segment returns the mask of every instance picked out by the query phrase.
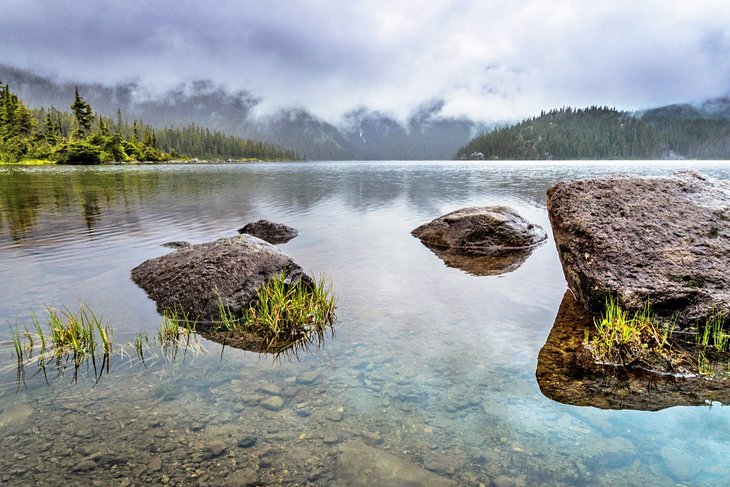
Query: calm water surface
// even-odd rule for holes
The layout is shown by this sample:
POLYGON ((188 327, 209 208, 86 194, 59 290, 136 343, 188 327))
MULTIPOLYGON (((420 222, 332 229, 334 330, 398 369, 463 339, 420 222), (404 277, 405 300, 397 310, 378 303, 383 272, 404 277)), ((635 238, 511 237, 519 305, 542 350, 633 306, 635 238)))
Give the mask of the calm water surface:
POLYGON ((542 396, 535 380, 537 356, 548 335, 566 287, 553 241, 539 247, 517 271, 499 276, 476 276, 448 267, 409 233, 413 228, 448 211, 471 205, 505 204, 549 230, 545 205, 546 189, 560 180, 611 173, 668 174, 689 166, 723 179, 730 179, 730 166, 723 163, 323 163, 78 168, 0 167, 0 443, 0 482, 4 485, 142 485, 161 482, 177 485, 263 484, 343 485, 349 468, 337 459, 342 445, 365 443, 463 485, 725 485, 730 471, 730 410, 719 404, 670 408, 657 412, 611 411, 562 405, 542 396), (330 277, 337 295, 339 324, 320 349, 279 361, 202 340, 207 354, 191 353, 173 362, 152 356, 145 364, 118 349, 140 332, 155 333, 161 321, 152 301, 130 280, 130 270, 144 260, 171 251, 160 246, 173 239, 199 243, 234 234, 241 225, 262 217, 298 228, 300 236, 280 247, 307 270, 330 277), (77 307, 82 301, 113 326, 115 350, 110 372, 96 382, 91 370, 46 377, 26 369, 25 385, 18 385, 9 337, 11 327, 26 324, 47 305, 77 307), (281 397, 284 406, 267 408, 268 398, 281 397))

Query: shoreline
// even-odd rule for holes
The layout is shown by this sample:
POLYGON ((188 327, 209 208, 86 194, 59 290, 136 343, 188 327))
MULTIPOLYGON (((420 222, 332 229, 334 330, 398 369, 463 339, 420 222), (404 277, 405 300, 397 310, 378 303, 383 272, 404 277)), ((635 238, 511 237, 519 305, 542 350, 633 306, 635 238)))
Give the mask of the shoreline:
POLYGON ((272 159, 273 160, 257 159, 202 159, 194 158, 192 159, 176 159, 161 161, 119 161, 107 162, 96 164, 63 164, 50 160, 31 160, 15 162, 6 162, 0 161, 0 166, 102 166, 146 165, 158 165, 169 164, 173 165, 196 164, 247 164, 258 163, 281 162, 304 162, 302 161, 296 161, 272 159))

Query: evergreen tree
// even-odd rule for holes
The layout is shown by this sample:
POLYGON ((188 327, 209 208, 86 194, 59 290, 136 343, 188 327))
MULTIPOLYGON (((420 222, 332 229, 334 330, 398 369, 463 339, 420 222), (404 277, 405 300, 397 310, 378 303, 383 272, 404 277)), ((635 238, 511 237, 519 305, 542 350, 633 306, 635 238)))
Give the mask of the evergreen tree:
POLYGON ((58 138, 58 128, 53 119, 51 111, 46 113, 45 126, 45 131, 44 135, 47 142, 51 145, 56 145, 58 138))
POLYGON ((120 134, 122 134, 123 126, 123 121, 121 108, 117 108, 116 116, 116 120, 115 133, 120 134))
POLYGON ((20 101, 17 101, 13 119, 13 132, 15 136, 22 137, 30 137, 35 127, 35 122, 27 106, 20 101))
POLYGON ((99 134, 103 137, 109 137, 110 135, 110 131, 107 124, 101 116, 98 118, 99 134))
POLYGON ((89 135, 91 131, 91 127, 93 120, 93 112, 90 105, 84 101, 80 95, 77 87, 76 86, 75 91, 74 101, 70 107, 74 116, 77 130, 81 139, 89 135))

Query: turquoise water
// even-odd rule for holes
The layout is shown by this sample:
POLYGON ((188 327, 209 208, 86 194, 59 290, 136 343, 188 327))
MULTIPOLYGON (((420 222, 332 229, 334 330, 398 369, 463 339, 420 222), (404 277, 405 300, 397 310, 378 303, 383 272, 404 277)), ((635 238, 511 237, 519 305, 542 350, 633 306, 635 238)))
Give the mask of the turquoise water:
POLYGON ((109 369, 96 383, 93 371, 83 367, 75 382, 71 370, 62 375, 26 370, 25 384, 18 384, 12 346, 5 339, 0 348, 0 441, 0 481, 5 485, 139 485, 164 482, 173 485, 218 485, 245 475, 264 485, 340 485, 344 482, 338 453, 342 445, 360 441, 462 485, 724 485, 730 470, 730 410, 720 404, 671 408, 656 412, 612 411, 563 405, 542 396, 535 379, 537 355, 550 331, 566 286, 552 239, 538 248, 517 271, 497 276, 475 276, 447 266, 410 234, 411 229, 444 213, 466 206, 504 204, 550 231, 545 206, 545 190, 560 180, 610 173, 668 174, 687 167, 730 179, 730 164, 677 162, 551 163, 320 163, 73 168, 0 168, 0 336, 9 337, 11 327, 27 323, 47 305, 77 308, 80 300, 113 326, 115 350, 109 369), (142 331, 154 334, 161 320, 152 301, 130 280, 130 270, 144 260, 170 251, 160 244, 178 239, 198 243, 236 234, 236 229, 262 217, 298 228, 300 236, 280 247, 307 270, 330 277, 338 298, 338 325, 321 349, 278 360, 200 340, 207 353, 189 353, 173 362, 151 356, 145 364, 118 349, 142 331), (283 400, 274 408, 268 400, 273 396, 283 400))

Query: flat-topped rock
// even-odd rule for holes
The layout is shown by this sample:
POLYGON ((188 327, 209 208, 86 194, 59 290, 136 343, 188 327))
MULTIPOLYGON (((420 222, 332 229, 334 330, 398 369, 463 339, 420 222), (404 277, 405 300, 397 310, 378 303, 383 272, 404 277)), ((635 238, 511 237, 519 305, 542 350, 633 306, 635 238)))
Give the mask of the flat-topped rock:
POLYGON ((239 234, 247 234, 252 235, 273 244, 278 244, 285 243, 297 236, 299 232, 295 229, 286 225, 269 221, 269 220, 262 219, 247 224, 238 230, 239 234))
POLYGON ((730 256, 730 184, 698 173, 685 173, 664 177, 644 177, 616 176, 561 182, 548 190, 548 211, 557 248, 568 285, 580 303, 595 314, 602 311, 607 295, 616 296, 624 308, 634 310, 642 308, 649 297, 653 310, 659 315, 667 318, 676 316, 681 327, 703 322, 716 309, 730 311, 730 274, 727 269, 730 256))
POLYGON ((544 241, 548 237, 542 228, 527 221, 511 209, 503 206, 473 207, 457 210, 442 216, 413 230, 412 235, 418 238, 449 267, 458 268, 470 274, 483 276, 503 274, 517 269, 529 256, 536 245, 544 241))
POLYGON ((547 236, 542 228, 527 221, 510 208, 502 206, 492 206, 490 207, 470 207, 448 213, 414 229, 411 233, 425 244, 431 247, 446 249, 465 255, 485 255, 497 250, 523 248, 533 246, 545 240, 547 236))
POLYGON ((212 242, 185 247, 164 256, 147 260, 132 270, 132 278, 157 304, 160 314, 166 310, 183 309, 191 320, 214 321, 219 319, 219 309, 220 299, 235 314, 241 314, 244 307, 257 297, 258 290, 271 279, 285 273, 287 283, 295 283, 302 279, 312 281, 291 258, 269 243, 247 234, 234 237, 224 238, 212 242))

